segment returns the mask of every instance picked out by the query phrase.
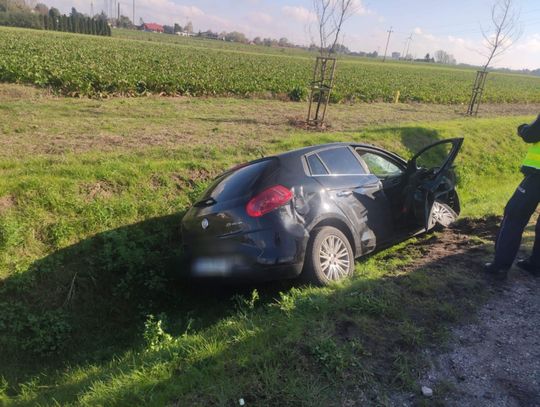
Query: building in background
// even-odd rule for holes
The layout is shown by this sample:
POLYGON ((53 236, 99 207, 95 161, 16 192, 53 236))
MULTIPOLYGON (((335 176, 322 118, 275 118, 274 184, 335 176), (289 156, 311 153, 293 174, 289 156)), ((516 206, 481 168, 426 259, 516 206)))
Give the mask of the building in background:
POLYGON ((147 32, 153 32, 162 33, 164 32, 164 28, 163 26, 156 23, 145 23, 141 25, 140 29, 147 32))

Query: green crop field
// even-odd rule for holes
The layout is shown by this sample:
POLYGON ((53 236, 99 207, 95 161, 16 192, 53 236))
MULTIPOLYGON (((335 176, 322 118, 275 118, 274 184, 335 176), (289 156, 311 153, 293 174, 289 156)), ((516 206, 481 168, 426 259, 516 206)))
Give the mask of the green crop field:
MULTIPOLYGON (((7 28, 0 28, 0 81, 31 84, 52 89, 60 94, 76 96, 143 95, 149 94, 209 96, 224 95, 301 99, 306 98, 314 57, 305 52, 267 50, 262 47, 254 47, 216 43, 210 46, 210 41, 183 41, 172 36, 148 37, 133 32, 132 37, 145 39, 108 38, 85 36, 74 34, 7 28)), ((350 58, 339 61, 333 101, 390 101, 399 89, 402 100, 435 103, 467 103, 475 71, 461 69, 415 64, 387 63, 350 58)), ((493 74, 489 78, 485 98, 486 102, 540 102, 540 78, 515 75, 493 74)))
POLYGON ((158 43, 166 43, 189 47, 196 47, 205 49, 209 48, 230 51, 253 53, 280 55, 285 55, 299 57, 313 58, 314 54, 310 51, 297 48, 269 47, 261 45, 235 43, 221 40, 214 40, 196 36, 190 37, 179 36, 125 29, 113 29, 112 35, 116 38, 144 41, 158 43))

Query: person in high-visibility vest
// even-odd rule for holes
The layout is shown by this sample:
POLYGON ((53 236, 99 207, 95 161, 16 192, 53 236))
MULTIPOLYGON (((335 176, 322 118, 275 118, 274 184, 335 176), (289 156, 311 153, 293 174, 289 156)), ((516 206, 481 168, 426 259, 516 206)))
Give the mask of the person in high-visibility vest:
MULTIPOLYGON (((524 230, 537 208, 540 201, 540 116, 531 124, 523 124, 518 127, 518 134, 525 142, 531 144, 521 169, 525 177, 506 206, 502 223, 496 241, 494 262, 485 264, 485 271, 496 279, 503 280, 507 278, 508 271, 514 262, 520 246, 524 230)), ((518 267, 536 276, 540 276, 540 216, 535 227, 535 240, 531 256, 516 263, 518 267)))

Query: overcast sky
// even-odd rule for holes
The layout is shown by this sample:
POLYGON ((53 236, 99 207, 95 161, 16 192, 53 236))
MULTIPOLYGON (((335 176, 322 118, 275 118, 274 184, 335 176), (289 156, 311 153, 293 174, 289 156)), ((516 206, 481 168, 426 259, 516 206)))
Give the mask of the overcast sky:
MULTIPOLYGON (((458 62, 480 64, 485 60, 478 52, 482 45, 481 26, 489 28, 490 10, 494 0, 457 0, 447 1, 425 0, 364 0, 358 3, 358 11, 344 26, 344 42, 351 50, 383 53, 388 31, 392 26, 393 30, 388 53, 405 51, 406 38, 413 34, 409 53, 417 57, 442 49, 454 55, 458 62)), ((154 22, 171 25, 175 22, 183 25, 192 20, 195 30, 231 31, 235 30, 243 32, 249 37, 287 37, 291 42, 309 45, 314 17, 311 0, 136 0, 136 24, 141 17, 145 22, 154 22)), ((540 69, 540 0, 514 0, 520 10, 520 17, 523 34, 513 48, 495 62, 497 67, 540 69)), ((106 9, 106 1, 119 1, 123 15, 132 16, 132 0, 46 0, 46 4, 55 6, 67 13, 73 4, 80 11, 89 13, 92 1, 95 12, 106 9)))

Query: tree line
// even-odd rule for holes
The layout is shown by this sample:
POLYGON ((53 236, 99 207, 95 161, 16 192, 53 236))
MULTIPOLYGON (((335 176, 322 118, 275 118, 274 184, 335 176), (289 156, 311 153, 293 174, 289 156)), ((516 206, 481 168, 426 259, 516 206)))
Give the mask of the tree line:
POLYGON ((7 0, 4 4, 0 4, 0 26, 6 26, 27 28, 96 35, 107 36, 111 36, 111 29, 107 21, 107 17, 104 13, 91 17, 78 12, 74 7, 69 15, 61 14, 59 10, 53 7, 49 9, 45 4, 39 3, 32 9, 23 2, 16 0, 7 0))

